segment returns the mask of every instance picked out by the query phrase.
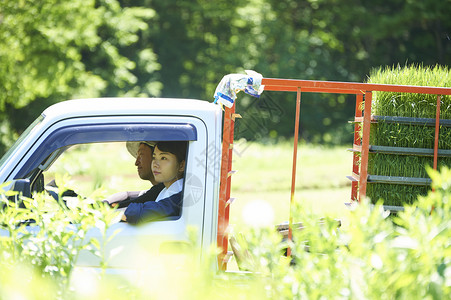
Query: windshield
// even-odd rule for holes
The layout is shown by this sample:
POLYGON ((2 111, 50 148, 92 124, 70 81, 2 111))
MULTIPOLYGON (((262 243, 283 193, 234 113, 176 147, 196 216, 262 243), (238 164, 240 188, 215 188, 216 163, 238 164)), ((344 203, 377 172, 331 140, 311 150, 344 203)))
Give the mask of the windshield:
POLYGON ((39 123, 41 123, 44 118, 44 115, 40 115, 21 135, 14 144, 5 154, 1 159, 0 162, 0 169, 3 168, 3 165, 20 144, 33 130, 39 123))

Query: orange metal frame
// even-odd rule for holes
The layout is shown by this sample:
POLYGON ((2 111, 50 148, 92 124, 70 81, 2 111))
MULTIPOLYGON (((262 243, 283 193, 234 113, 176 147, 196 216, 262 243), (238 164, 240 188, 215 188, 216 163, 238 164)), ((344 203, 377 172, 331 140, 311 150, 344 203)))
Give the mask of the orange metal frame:
MULTIPOLYGON (((262 82, 265 91, 274 91, 297 92, 295 121, 291 193, 290 208, 294 200, 295 187, 298 137, 301 96, 302 92, 356 94, 354 141, 353 146, 354 153, 351 180, 351 201, 361 201, 366 195, 366 191, 368 172, 368 165, 370 126, 372 119, 371 113, 372 101, 372 93, 376 91, 427 94, 437 95, 437 104, 435 130, 434 159, 434 170, 437 166, 440 119, 440 95, 451 95, 451 88, 398 85, 342 82, 285 79, 263 78, 262 82), (361 139, 359 131, 362 125, 363 132, 361 139), (360 109, 364 102, 364 109, 360 109)), ((224 119, 221 176, 220 193, 218 211, 218 227, 217 244, 222 250, 218 261, 221 269, 226 269, 227 262, 228 238, 227 230, 229 218, 232 163, 235 111, 235 106, 231 108, 226 108, 224 112, 224 119)), ((290 211, 289 230, 289 239, 291 239, 292 231, 292 219, 290 211)), ((290 255, 290 249, 288 249, 288 255, 290 255)))

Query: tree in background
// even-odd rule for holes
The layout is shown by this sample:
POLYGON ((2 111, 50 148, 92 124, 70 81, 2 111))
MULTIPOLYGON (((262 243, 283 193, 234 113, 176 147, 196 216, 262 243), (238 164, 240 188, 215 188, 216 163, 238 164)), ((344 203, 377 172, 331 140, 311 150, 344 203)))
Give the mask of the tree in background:
POLYGON ((237 8, 243 5, 243 1, 233 0, 189 0, 185 1, 167 0, 144 0, 138 1, 122 0, 123 5, 140 5, 154 9, 157 13, 154 19, 149 21, 149 30, 143 33, 140 42, 140 47, 150 46, 155 52, 162 67, 158 72, 160 81, 164 83, 161 95, 165 97, 184 97, 211 100, 215 89, 221 77, 229 73, 235 72, 243 67, 243 61, 248 56, 246 52, 246 43, 239 38, 242 33, 248 31, 247 24, 241 21, 236 12, 237 8))
MULTIPOLYGON (((267 77, 364 82, 372 68, 400 64, 449 65, 451 61, 451 0, 389 0, 251 0, 247 1, 229 0, 117 0, 31 1, 4 0, 0 12, 0 85, 2 92, 0 96, 1 134, 4 144, 17 138, 9 132, 19 132, 49 104, 69 98, 99 96, 154 96, 196 98, 211 101, 215 88, 224 75, 252 69, 267 77)), ((354 98, 343 95, 304 94, 301 107, 301 133, 304 140, 325 143, 342 143, 352 139, 352 125, 348 128, 347 122, 354 114, 354 98)), ((237 136, 255 140, 268 135, 274 138, 291 136, 293 132, 295 97, 292 93, 264 93, 260 101, 240 96, 237 109, 259 130, 238 130, 237 136)))
POLYGON ((10 146, 20 132, 48 105, 70 98, 85 97, 94 97, 104 95, 114 96, 119 94, 126 95, 155 94, 159 92, 160 86, 154 83, 136 87, 137 77, 132 73, 137 64, 150 74, 159 67, 152 49, 133 51, 133 55, 127 56, 122 53, 138 40, 138 31, 148 29, 145 20, 151 19, 155 14, 154 10, 142 8, 121 8, 118 1, 90 0, 56 1, 51 0, 35 1, 26 1, 6 0, 2 2, 0 13, 0 84, 2 92, 0 96, 0 114, 1 118, 0 131, 2 135, 0 150, 2 146, 10 146))
MULTIPOLYGON (((170 0, 142 0, 142 5, 156 10, 157 14, 144 34, 146 43, 152 45, 162 67, 158 72, 163 85, 162 96, 198 98, 211 101, 216 86, 225 74, 253 69, 268 77, 348 81, 364 81, 372 68, 396 64, 422 63, 426 65, 447 64, 451 61, 451 45, 449 34, 451 27, 451 1, 419 1, 303 0, 282 0, 217 1, 195 0, 180 1, 170 0)), ((311 141, 338 143, 345 141, 342 136, 352 139, 352 127, 346 123, 354 114, 354 98, 344 95, 335 96, 312 94, 305 94, 301 109, 301 132, 304 139, 311 141)), ((239 112, 261 112, 268 103, 277 103, 279 113, 268 118, 265 124, 265 134, 271 132, 275 136, 291 136, 293 132, 295 98, 292 94, 272 93, 261 96, 267 99, 260 104, 249 98, 237 102, 239 112)), ((260 135, 254 130, 239 131, 237 137, 259 139, 260 135)), ((271 115, 271 111, 264 111, 261 115, 271 115)))
MULTIPOLYGON (((267 77, 364 82, 372 68, 402 64, 447 65, 451 64, 451 17, 451 1, 419 0, 372 1, 358 0, 309 0, 305 1, 291 0, 248 1, 248 7, 258 8, 258 12, 243 16, 253 29, 243 40, 249 42, 248 49, 255 49, 253 68, 267 77)), ((333 95, 303 94, 301 109, 301 134, 305 140, 327 142, 341 134, 352 140, 352 135, 347 132, 346 123, 354 114, 354 97, 333 95)), ((285 108, 284 116, 277 122, 268 124, 268 131, 274 130, 281 136, 290 136, 293 132, 295 96, 287 93, 280 94, 273 93, 280 105, 285 108)))

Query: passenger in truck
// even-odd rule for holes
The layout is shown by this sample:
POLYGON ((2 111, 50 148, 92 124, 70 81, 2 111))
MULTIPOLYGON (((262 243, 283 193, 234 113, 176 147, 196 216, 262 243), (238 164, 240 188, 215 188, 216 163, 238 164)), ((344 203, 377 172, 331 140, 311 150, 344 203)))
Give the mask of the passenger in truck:
MULTIPOLYGON (((151 161, 151 170, 154 180, 159 183, 153 187, 163 186, 162 190, 158 194, 155 199, 152 199, 153 194, 151 192, 153 188, 141 196, 135 199, 129 204, 122 217, 122 221, 134 224, 165 219, 165 218, 179 216, 181 212, 182 202, 183 179, 186 165, 186 158, 187 142, 183 141, 165 141, 156 143, 151 161)), ((142 166, 141 170, 137 161, 138 171, 142 179, 147 172, 142 166)))

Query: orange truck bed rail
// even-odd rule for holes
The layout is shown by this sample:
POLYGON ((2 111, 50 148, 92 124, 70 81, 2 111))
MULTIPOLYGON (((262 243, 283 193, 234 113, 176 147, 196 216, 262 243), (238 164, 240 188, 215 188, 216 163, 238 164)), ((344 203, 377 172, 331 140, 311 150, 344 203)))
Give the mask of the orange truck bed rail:
MULTIPOLYGON (((401 85, 343 82, 306 80, 263 78, 264 91, 273 91, 296 92, 296 114, 295 121, 292 174, 290 207, 294 200, 296 177, 296 171, 298 136, 301 96, 303 92, 346 94, 356 94, 355 115, 355 123, 353 147, 354 151, 351 179, 351 201, 360 201, 366 197, 366 192, 368 172, 368 161, 369 149, 372 100, 372 94, 377 91, 407 93, 428 94, 437 95, 437 103, 435 123, 434 162, 433 168, 437 168, 440 110, 440 99, 442 95, 451 95, 451 88, 401 85), (359 134, 360 125, 363 129, 362 139, 359 134), (363 111, 360 107, 364 103, 363 111)), ((225 108, 224 117, 221 176, 218 218, 218 245, 222 250, 219 261, 221 269, 225 269, 227 264, 228 236, 227 230, 229 218, 232 163, 235 111, 235 105, 231 108, 225 108)), ((288 239, 292 238, 292 218, 290 213, 288 239)), ((288 249, 288 255, 290 255, 290 249, 288 249)))

